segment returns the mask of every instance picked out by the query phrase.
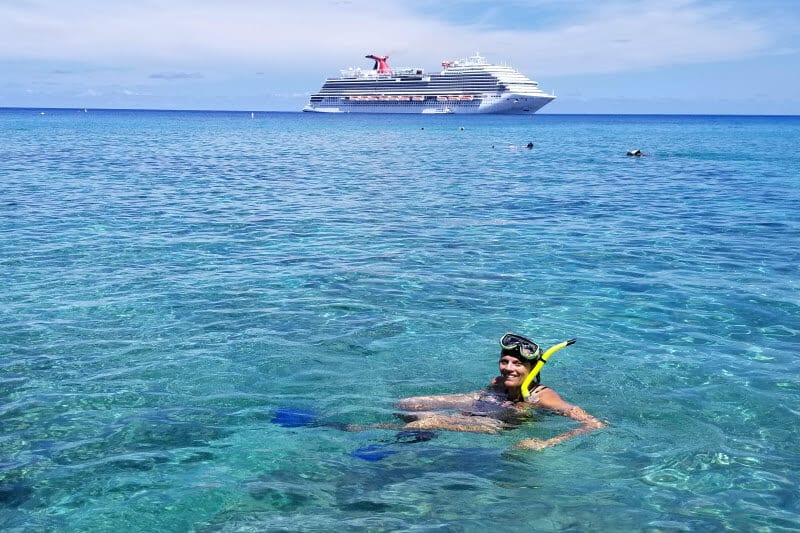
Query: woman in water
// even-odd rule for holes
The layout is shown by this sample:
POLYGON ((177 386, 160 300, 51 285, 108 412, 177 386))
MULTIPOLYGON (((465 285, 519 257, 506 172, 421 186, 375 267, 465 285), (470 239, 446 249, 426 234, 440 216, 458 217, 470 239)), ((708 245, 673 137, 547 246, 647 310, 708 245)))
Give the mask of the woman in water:
POLYGON ((396 406, 406 412, 400 415, 406 423, 402 429, 409 430, 430 430, 441 429, 455 431, 485 433, 498 433, 504 429, 516 427, 535 409, 544 409, 573 419, 581 423, 580 427, 548 439, 527 438, 516 444, 514 448, 537 450, 556 445, 572 437, 602 428, 606 425, 579 407, 566 402, 553 390, 539 383, 539 376, 534 377, 530 394, 523 394, 522 385, 543 353, 538 345, 525 337, 509 333, 502 337, 499 364, 500 375, 494 378, 487 389, 475 393, 410 397, 399 401, 396 406), (457 411, 447 413, 438 411, 457 411))

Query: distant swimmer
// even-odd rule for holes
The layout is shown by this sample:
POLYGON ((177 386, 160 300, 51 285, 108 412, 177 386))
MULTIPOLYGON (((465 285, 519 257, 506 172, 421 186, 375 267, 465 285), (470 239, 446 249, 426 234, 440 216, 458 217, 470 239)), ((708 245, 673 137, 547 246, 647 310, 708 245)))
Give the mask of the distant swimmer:
POLYGON ((521 148, 532 149, 534 146, 535 145, 531 142, 527 143, 529 144, 523 146, 511 145, 508 146, 509 149, 516 149, 521 148))
POLYGON ((627 156, 631 156, 640 157, 645 155, 647 155, 640 150, 641 149, 638 149, 634 150, 630 150, 627 152, 627 156))

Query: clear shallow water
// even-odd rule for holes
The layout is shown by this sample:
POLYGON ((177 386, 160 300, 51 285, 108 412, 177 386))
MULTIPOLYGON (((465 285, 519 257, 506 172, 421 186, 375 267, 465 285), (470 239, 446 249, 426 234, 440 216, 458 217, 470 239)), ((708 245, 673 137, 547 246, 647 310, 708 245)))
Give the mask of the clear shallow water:
POLYGON ((800 160, 793 156, 800 141, 800 118, 563 116, 507 117, 352 117, 234 113, 0 110, 0 529, 8 531, 333 531, 631 530, 636 531, 799 530, 800 371, 797 354, 800 329, 800 160), (546 346, 574 336, 579 342, 550 359, 542 381, 611 424, 607 429, 542 452, 508 452, 519 438, 552 436, 574 425, 554 416, 500 436, 441 433, 432 441, 393 445, 394 431, 347 433, 328 427, 286 428, 270 423, 278 408, 311 409, 329 422, 391 422, 394 400, 409 395, 477 390, 494 375, 500 334, 510 330, 531 335, 546 346), (365 461, 352 453, 374 444, 394 453, 379 461, 365 461), (642 148, 649 157, 625 158, 631 148, 642 148), (505 147, 535 141, 532 151, 505 147))

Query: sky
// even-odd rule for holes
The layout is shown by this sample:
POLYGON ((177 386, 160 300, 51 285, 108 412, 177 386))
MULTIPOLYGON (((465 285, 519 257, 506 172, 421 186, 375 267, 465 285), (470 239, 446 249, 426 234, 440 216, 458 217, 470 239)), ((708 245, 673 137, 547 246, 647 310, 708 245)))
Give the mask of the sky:
POLYGON ((289 0, 0 0, 0 107, 31 107, 299 111, 324 81, 346 67, 372 68, 366 54, 390 55, 389 65, 438 71, 442 60, 463 58, 478 52, 492 62, 513 66, 558 98, 539 113, 614 113, 800 115, 800 0, 289 0))

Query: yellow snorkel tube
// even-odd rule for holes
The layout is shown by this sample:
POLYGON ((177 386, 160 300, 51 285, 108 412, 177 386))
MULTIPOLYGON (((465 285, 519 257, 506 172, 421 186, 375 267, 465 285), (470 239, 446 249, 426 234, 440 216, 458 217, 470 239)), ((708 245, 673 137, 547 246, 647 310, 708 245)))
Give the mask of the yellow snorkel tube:
POLYGON ((527 399, 531 393, 528 388, 532 382, 540 372, 542 368, 547 361, 547 359, 557 351, 567 346, 569 346, 575 343, 577 339, 574 338, 555 345, 551 347, 543 353, 521 385, 521 393, 524 399, 527 399))

